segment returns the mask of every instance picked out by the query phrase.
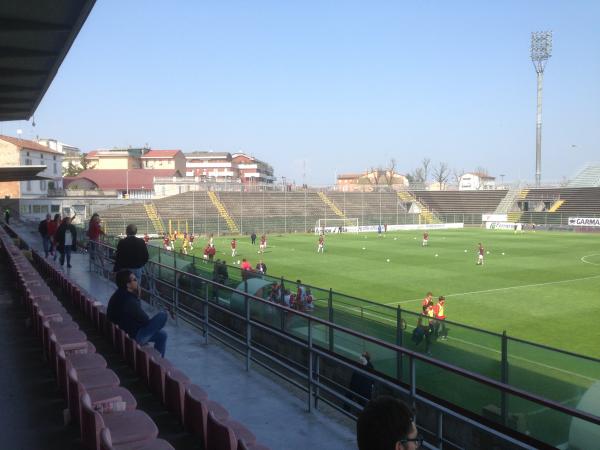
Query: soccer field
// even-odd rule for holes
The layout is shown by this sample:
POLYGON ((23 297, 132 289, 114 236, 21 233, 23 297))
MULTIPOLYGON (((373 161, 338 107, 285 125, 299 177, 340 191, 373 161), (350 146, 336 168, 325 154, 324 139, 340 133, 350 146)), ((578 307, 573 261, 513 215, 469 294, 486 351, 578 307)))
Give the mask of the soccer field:
MULTIPOLYGON (((375 233, 356 234, 352 233, 326 235, 325 254, 317 254, 317 236, 304 234, 268 235, 268 249, 263 256, 257 253, 258 245, 252 246, 249 237, 238 237, 237 257, 231 258, 230 237, 215 238, 216 258, 225 259, 229 265, 246 257, 254 267, 260 257, 267 265, 269 275, 293 280, 300 279, 308 285, 332 289, 338 292, 419 313, 421 301, 427 291, 446 296, 446 314, 449 320, 500 333, 505 329, 508 335, 591 356, 600 357, 600 329, 591 318, 600 315, 600 238, 593 234, 534 232, 515 233, 508 231, 472 229, 430 231, 429 247, 421 247, 422 231, 389 232, 380 236, 375 233), (486 250, 484 266, 476 265, 476 249, 480 241, 486 250)), ((204 239, 198 238, 194 253, 201 256, 204 239)))

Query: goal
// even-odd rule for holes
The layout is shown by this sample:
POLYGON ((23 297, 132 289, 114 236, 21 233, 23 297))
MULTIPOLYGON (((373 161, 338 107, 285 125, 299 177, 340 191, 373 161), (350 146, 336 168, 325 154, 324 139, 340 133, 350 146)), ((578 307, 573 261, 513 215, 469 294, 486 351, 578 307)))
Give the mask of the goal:
POLYGON ((334 233, 345 232, 349 232, 358 233, 359 229, 359 218, 325 218, 323 219, 318 219, 316 222, 314 231, 315 235, 323 233, 334 233))

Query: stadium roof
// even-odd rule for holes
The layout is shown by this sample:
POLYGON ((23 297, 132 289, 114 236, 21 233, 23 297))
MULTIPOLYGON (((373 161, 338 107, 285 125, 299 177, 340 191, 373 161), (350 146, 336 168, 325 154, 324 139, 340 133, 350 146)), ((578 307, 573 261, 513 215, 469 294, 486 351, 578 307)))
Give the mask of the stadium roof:
POLYGON ((0 45, 0 121, 19 120, 27 120, 32 116, 50 85, 64 59, 95 3, 95 0, 5 0, 0 3, 0 34, 2 38, 0 45))
POLYGON ((46 169, 46 165, 27 165, 23 166, 6 166, 0 167, 0 182, 22 181, 29 180, 50 180, 50 178, 39 176, 38 173, 46 169))

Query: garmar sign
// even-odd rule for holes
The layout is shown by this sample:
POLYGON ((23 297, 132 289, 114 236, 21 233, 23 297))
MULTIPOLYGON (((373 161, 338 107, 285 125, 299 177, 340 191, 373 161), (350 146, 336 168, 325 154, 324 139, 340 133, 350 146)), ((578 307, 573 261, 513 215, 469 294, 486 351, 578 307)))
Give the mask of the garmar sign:
POLYGON ((600 227, 600 218, 589 218, 573 217, 569 217, 568 220, 568 225, 573 226, 581 226, 596 227, 600 227))

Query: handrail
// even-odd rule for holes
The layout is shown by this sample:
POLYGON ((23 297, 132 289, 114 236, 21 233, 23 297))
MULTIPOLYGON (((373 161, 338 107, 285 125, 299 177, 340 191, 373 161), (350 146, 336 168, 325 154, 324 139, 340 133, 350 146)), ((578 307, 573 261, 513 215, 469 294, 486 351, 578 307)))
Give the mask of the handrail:
MULTIPOLYGON (((411 359, 415 359, 485 385, 499 390, 504 393, 522 398, 526 400, 597 425, 600 425, 600 417, 584 411, 566 406, 554 401, 487 377, 399 346, 339 325, 283 305, 266 300, 248 293, 184 271, 152 260, 151 264, 179 273, 225 290, 276 308, 303 318, 310 322, 324 325, 333 329, 405 355, 411 359)), ((101 246, 114 250, 115 248, 103 242, 98 242, 101 246)), ((250 318, 251 323, 258 323, 250 318)))

